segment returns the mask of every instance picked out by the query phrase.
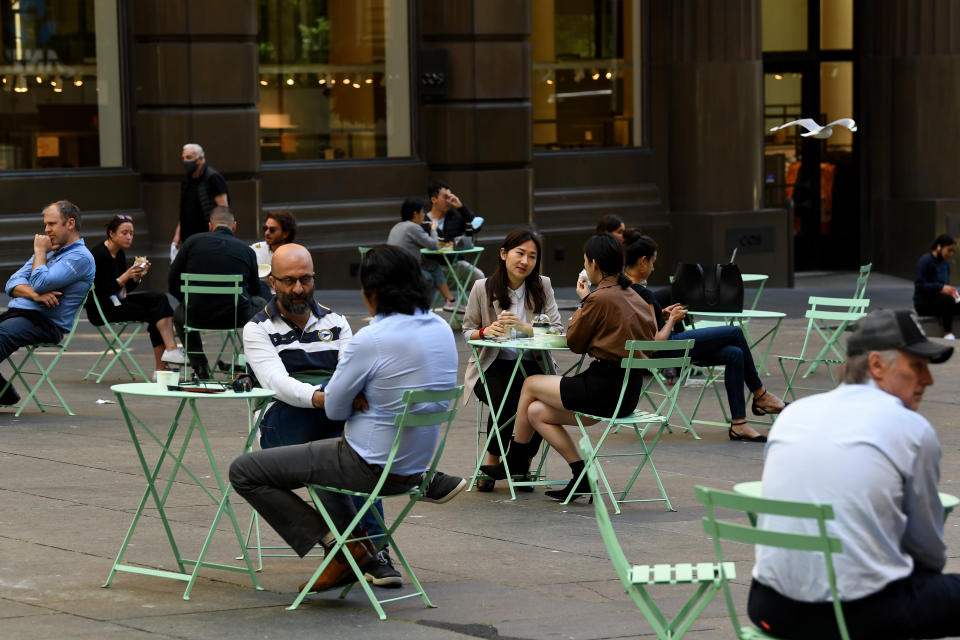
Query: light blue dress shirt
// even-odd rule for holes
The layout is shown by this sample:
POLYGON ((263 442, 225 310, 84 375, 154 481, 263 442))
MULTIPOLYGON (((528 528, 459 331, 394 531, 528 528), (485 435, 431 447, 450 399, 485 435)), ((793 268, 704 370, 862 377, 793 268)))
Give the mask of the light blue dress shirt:
MULTIPOLYGON (((403 410, 402 392, 409 389, 440 390, 455 388, 457 381, 458 359, 453 332, 445 321, 432 312, 419 312, 412 315, 403 314, 377 315, 368 326, 358 331, 340 353, 340 359, 335 372, 325 389, 325 412, 331 420, 347 420, 344 430, 346 441, 367 462, 382 466, 386 461, 396 434, 393 418, 403 410), (369 405, 368 410, 355 412, 352 407, 354 399, 362 391, 369 405)), ((439 436, 440 425, 411 428, 403 435, 391 472, 407 476, 428 469, 439 436)), ((446 411, 449 405, 445 402, 418 404, 413 413, 426 413, 446 411)))
POLYGON ((46 254, 46 264, 33 269, 33 258, 28 259, 23 266, 10 277, 5 286, 6 293, 12 297, 8 308, 15 308, 39 311, 65 332, 70 332, 76 314, 94 279, 95 273, 95 260, 81 239, 46 254), (59 291, 63 294, 57 306, 49 308, 28 298, 12 296, 12 290, 17 286, 23 284, 30 285, 37 293, 59 291))
MULTIPOLYGON (((878 592, 888 584, 908 576, 915 570, 942 571, 947 557, 943 537, 943 510, 938 494, 940 447, 935 430, 922 415, 905 407, 899 399, 870 382, 863 384, 844 384, 832 391, 804 398, 785 409, 771 429, 765 452, 762 491, 765 498, 831 504, 836 518, 826 523, 828 533, 842 541, 842 553, 833 555, 838 590, 842 601, 858 599, 878 592)), ((823 602, 831 597, 824 562, 819 554, 757 545, 753 577, 790 599, 806 602, 823 602)), ((817 524, 812 520, 761 515, 757 524, 762 528, 817 535, 817 524)))

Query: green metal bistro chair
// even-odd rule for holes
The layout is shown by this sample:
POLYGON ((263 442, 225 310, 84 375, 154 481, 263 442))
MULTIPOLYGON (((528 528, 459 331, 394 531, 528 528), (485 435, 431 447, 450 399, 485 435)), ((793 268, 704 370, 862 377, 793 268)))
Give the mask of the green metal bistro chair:
POLYGON ((706 516, 702 519, 704 531, 712 537, 717 560, 721 565, 721 580, 729 614, 737 637, 741 640, 775 640, 775 637, 749 626, 741 626, 735 608, 728 582, 735 577, 727 574, 723 559, 722 540, 823 554, 838 629, 843 640, 850 640, 838 594, 832 555, 843 552, 840 539, 828 535, 825 522, 834 518, 832 505, 786 501, 752 497, 736 493, 697 486, 695 490, 698 501, 706 507, 706 516), (748 524, 717 519, 714 508, 719 508, 743 512, 749 518, 764 514, 785 517, 815 520, 818 531, 817 535, 792 533, 761 529, 748 524))
MULTIPOLYGON (((796 400, 795 389, 824 391, 820 388, 796 386, 796 379, 802 366, 809 363, 824 364, 834 386, 837 382, 831 366, 841 364, 845 361, 846 353, 840 340, 849 324, 863 318, 866 314, 871 300, 863 298, 835 298, 812 296, 807 300, 810 306, 805 315, 808 320, 807 330, 799 356, 777 356, 786 384, 785 397, 789 395, 792 400, 796 400), (814 348, 813 343, 821 341, 823 345, 815 357, 807 355, 814 348), (789 371, 785 363, 793 363, 793 368, 789 371), (828 323, 839 323, 834 326, 823 326, 828 323)), ((809 376, 812 370, 812 366, 803 377, 809 376)))
MULTIPOLYGON (((395 417, 394 424, 397 428, 395 438, 379 479, 371 492, 356 491, 321 485, 306 485, 309 495, 335 538, 335 544, 325 555, 324 560, 304 585, 303 589, 288 609, 296 609, 310 591, 313 584, 348 541, 369 540, 378 537, 378 551, 389 543, 416 591, 391 598, 378 599, 350 552, 345 550, 343 554, 381 620, 387 619, 382 605, 389 602, 420 596, 425 606, 434 607, 396 541, 394 533, 418 500, 425 492, 434 474, 443 451, 450 427, 456 415, 458 403, 463 393, 463 386, 447 390, 406 390, 403 395, 404 409, 395 417), (431 463, 419 485, 406 492, 398 494, 379 494, 389 475, 406 429, 429 427, 438 424, 443 426, 431 463), (317 494, 318 490, 363 497, 366 501, 343 531, 338 530, 317 494), (386 498, 406 498, 407 502, 388 526, 373 505, 377 500, 386 498), (372 512, 384 531, 382 536, 352 536, 354 530, 367 512, 372 512), (415 405, 448 401, 449 410, 432 413, 419 413, 415 405)), ((355 584, 349 584, 339 593, 342 599, 355 584)))
MULTIPOLYGON (((213 362, 220 363, 225 353, 229 352, 230 358, 228 371, 231 378, 235 366, 245 366, 242 340, 238 326, 238 308, 240 296, 243 292, 243 276, 239 274, 197 274, 181 273, 184 311, 184 321, 183 326, 185 355, 190 356, 188 344, 190 332, 219 334, 221 341, 220 348, 213 362), (203 318, 195 318, 191 324, 189 301, 191 295, 195 296, 199 294, 206 295, 221 295, 228 299, 223 304, 231 304, 228 300, 232 296, 233 320, 233 327, 217 328, 200 327, 203 318)), ((211 371, 214 376, 218 367, 213 366, 211 371)))
POLYGON ((79 306, 76 313, 70 330, 60 343, 40 343, 23 347, 25 353, 18 363, 13 360, 12 354, 7 360, 13 369, 13 373, 6 384, 0 390, 0 395, 6 392, 7 388, 18 378, 28 392, 16 412, 14 417, 19 417, 32 399, 41 412, 45 412, 44 406, 63 408, 69 416, 75 415, 71 410, 51 379, 50 374, 66 351, 76 331, 81 315, 80 311, 83 307, 92 289, 92 284, 79 306), (45 382, 56 397, 58 403, 45 403, 38 400, 37 393, 45 382), (52 355, 53 357, 48 366, 44 367, 37 355, 52 355), (39 378, 35 385, 30 385, 25 376, 35 376, 39 378), (37 349, 55 349, 52 354, 45 353, 41 354, 37 353, 37 349), (28 368, 30 363, 34 365, 32 369, 28 368))
MULTIPOLYGON (((678 395, 689 375, 693 366, 688 362, 687 366, 681 367, 675 382, 672 386, 668 384, 665 377, 660 369, 650 369, 650 378, 646 381, 641 397, 641 402, 645 400, 650 404, 652 410, 664 416, 667 420, 666 429, 671 432, 674 427, 692 434, 695 439, 701 439, 692 426, 692 415, 689 419, 677 404, 678 395), (673 426, 670 422, 675 412, 678 416, 681 424, 673 426)), ((689 354, 696 342, 692 339, 664 341, 664 344, 673 346, 671 350, 682 352, 678 357, 689 360, 689 354)), ((621 425, 617 426, 615 433, 619 431, 621 425)))
MULTIPOLYGON (((620 545, 600 493, 596 469, 591 469, 587 475, 593 497, 597 524, 612 564, 625 589, 648 622, 659 640, 677 640, 681 639, 721 588, 719 565, 711 563, 638 565, 631 566, 620 545), (673 619, 668 621, 648 592, 647 587, 660 584, 695 584, 699 586, 673 619)), ((585 458, 593 453, 589 438, 583 437, 580 443, 582 453, 585 458)), ((735 577, 735 564, 727 561, 722 568, 730 580, 735 577)))
POLYGON ((95 382, 100 383, 104 377, 117 362, 123 366, 131 380, 137 381, 134 369, 145 382, 150 381, 140 366, 130 352, 129 346, 133 340, 146 326, 146 322, 135 320, 112 322, 107 319, 96 295, 95 286, 91 286, 89 297, 93 300, 96 311, 96 318, 88 312, 88 318, 107 345, 82 380, 86 380, 92 375, 97 375, 95 382), (96 371, 102 362, 110 356, 109 361, 102 371, 96 371), (124 336, 128 330, 132 331, 124 336), (133 368, 128 366, 127 361, 133 368))
MULTIPOLYGON (((595 468, 615 511, 620 514, 620 504, 630 502, 665 502, 668 510, 674 511, 652 459, 652 453, 667 425, 668 416, 673 415, 680 386, 675 384, 669 395, 660 405, 656 411, 649 412, 638 409, 623 417, 598 416, 579 412, 573 412, 582 437, 589 435, 582 419, 594 420, 602 426, 603 430, 591 456, 584 459, 584 468, 577 480, 578 484, 590 468, 595 468), (641 458, 632 476, 623 490, 617 492, 612 489, 600 464, 601 458, 637 457, 641 458), (601 453, 603 446, 610 434, 623 424, 632 427, 639 442, 640 450, 628 453, 601 453), (661 497, 644 499, 625 499, 645 466, 649 467, 659 489, 661 497), (650 425, 660 425, 650 444, 644 439, 650 425)), ((661 373, 663 369, 676 367, 688 369, 690 362, 689 357, 645 358, 643 353, 676 350, 675 341, 648 341, 628 340, 625 345, 628 356, 622 360, 621 366, 626 369, 619 399, 611 415, 619 413, 631 374, 635 370, 640 373, 644 371, 661 373)), ((568 503, 577 493, 571 492, 563 503, 568 503)))
MULTIPOLYGON (((853 297, 856 300, 862 300, 865 296, 867 283, 872 269, 872 262, 860 267, 853 297)), ((822 320, 817 322, 824 332, 831 331, 835 331, 837 327, 832 327, 825 321, 822 320)), ((804 374, 805 378, 815 371, 821 362, 813 362, 804 374)), ((847 310, 855 313, 858 309, 856 305, 852 305, 847 310)), ((850 330, 848 326, 846 330, 850 330)))

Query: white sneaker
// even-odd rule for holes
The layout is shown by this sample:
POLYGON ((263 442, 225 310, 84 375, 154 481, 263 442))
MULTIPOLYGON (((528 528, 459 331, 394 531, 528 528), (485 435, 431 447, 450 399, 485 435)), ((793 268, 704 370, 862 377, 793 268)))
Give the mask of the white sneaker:
POLYGON ((443 310, 451 312, 456 310, 458 305, 456 301, 446 301, 443 306, 443 310))
POLYGON ((161 357, 161 361, 172 364, 184 364, 185 358, 182 348, 179 347, 173 350, 165 350, 161 357))
POLYGON ((944 339, 949 340, 954 340, 956 339, 954 334, 952 333, 948 333, 944 335, 944 339))

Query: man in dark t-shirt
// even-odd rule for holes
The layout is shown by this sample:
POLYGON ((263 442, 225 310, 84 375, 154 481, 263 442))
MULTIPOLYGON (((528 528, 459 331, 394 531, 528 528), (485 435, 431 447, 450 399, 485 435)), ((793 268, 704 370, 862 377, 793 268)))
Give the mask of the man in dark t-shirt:
POLYGON ((212 209, 217 206, 228 207, 228 195, 226 183, 220 174, 212 167, 206 164, 203 148, 196 143, 187 143, 182 150, 182 156, 185 175, 182 180, 179 213, 179 222, 172 241, 177 250, 191 235, 208 231, 209 216, 212 209))

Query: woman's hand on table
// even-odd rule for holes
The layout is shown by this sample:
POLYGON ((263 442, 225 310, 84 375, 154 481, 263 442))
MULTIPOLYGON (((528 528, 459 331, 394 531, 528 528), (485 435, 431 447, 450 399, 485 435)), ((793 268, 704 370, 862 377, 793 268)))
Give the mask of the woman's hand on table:
POLYGON ((484 337, 490 336, 493 337, 503 337, 506 333, 506 329, 502 323, 499 320, 494 322, 487 326, 484 330, 484 337))
POLYGON ((513 312, 505 311, 499 315, 497 322, 505 329, 515 329, 529 335, 533 335, 533 329, 531 324, 521 322, 519 318, 513 312))

